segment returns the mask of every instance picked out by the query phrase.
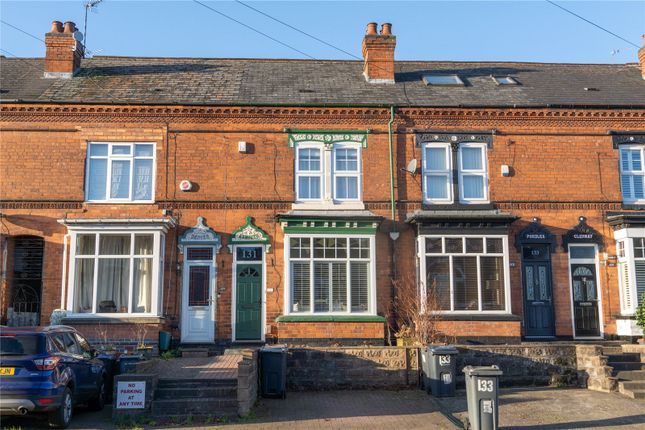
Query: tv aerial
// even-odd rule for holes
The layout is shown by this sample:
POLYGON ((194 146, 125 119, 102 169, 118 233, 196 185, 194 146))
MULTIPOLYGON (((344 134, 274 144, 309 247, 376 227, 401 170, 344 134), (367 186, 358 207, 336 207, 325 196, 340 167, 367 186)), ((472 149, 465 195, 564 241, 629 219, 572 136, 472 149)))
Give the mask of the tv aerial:
POLYGON ((87 27, 88 11, 92 10, 90 11, 96 12, 95 10, 98 6, 103 0, 87 0, 84 5, 85 9, 84 24, 84 31, 83 31, 85 43, 84 44, 86 48, 87 46, 87 27))

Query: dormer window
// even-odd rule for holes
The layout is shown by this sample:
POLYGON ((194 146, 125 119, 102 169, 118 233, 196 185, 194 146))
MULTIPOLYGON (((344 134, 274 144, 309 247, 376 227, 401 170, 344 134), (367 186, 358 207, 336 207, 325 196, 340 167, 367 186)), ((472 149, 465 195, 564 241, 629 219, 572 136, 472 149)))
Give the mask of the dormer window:
POLYGON ((426 85, 439 86, 463 86, 465 85, 462 79, 458 75, 452 74, 446 75, 423 75, 423 81, 426 85))
POLYGON ((517 85, 520 83, 513 78, 509 76, 491 76, 494 81, 497 85, 504 86, 513 85, 517 85))

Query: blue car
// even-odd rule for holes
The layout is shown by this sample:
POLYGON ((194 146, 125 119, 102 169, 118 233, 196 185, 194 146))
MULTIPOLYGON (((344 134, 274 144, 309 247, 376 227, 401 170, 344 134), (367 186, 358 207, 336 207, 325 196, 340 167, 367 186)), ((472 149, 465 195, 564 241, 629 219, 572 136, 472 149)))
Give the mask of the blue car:
POLYGON ((45 415, 50 426, 56 428, 65 428, 70 424, 74 407, 78 404, 85 404, 96 411, 102 409, 105 404, 107 375, 103 362, 95 357, 95 351, 84 337, 71 327, 64 326, 24 327, 18 328, 0 327, 0 415, 16 415, 39 414, 45 415))

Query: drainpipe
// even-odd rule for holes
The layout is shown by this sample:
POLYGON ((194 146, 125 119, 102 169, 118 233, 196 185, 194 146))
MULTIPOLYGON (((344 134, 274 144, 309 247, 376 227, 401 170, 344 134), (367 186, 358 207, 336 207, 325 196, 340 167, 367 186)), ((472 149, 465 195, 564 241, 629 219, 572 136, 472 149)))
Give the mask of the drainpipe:
POLYGON ((392 323, 395 319, 394 305, 396 293, 394 282, 397 276, 396 267, 395 242, 398 238, 399 234, 396 228, 395 215, 394 176, 393 145, 393 131, 392 129, 395 117, 395 106, 390 106, 390 119, 388 123, 389 164, 390 170, 390 192, 391 214, 390 249, 391 256, 390 277, 391 281, 390 292, 391 300, 390 313, 389 318, 392 323))

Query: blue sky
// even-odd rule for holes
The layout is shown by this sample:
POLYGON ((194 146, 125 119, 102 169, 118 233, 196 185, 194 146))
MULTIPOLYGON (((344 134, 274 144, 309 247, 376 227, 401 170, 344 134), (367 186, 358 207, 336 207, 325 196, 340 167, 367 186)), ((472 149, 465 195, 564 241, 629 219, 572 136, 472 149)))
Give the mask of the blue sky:
MULTIPOLYGON (((397 39, 396 58, 400 60, 494 60, 593 63, 624 63, 637 61, 637 49, 544 1, 253 1, 250 5, 360 57, 361 42, 367 22, 391 22, 397 39)), ((88 19, 88 48, 98 55, 193 57, 305 58, 302 55, 226 19, 191 1, 129 1, 105 0, 88 19)), ((561 5, 640 46, 645 28, 645 0, 623 1, 555 1, 561 5)), ((0 14, 3 20, 41 38, 50 29, 52 20, 73 20, 82 30, 85 1, 10 1, 0 0, 0 14)), ((349 56, 313 40, 232 1, 209 1, 208 5, 316 58, 325 59, 352 59, 349 56)), ((0 23, 0 48, 20 57, 40 57, 44 55, 44 44, 0 23)))

